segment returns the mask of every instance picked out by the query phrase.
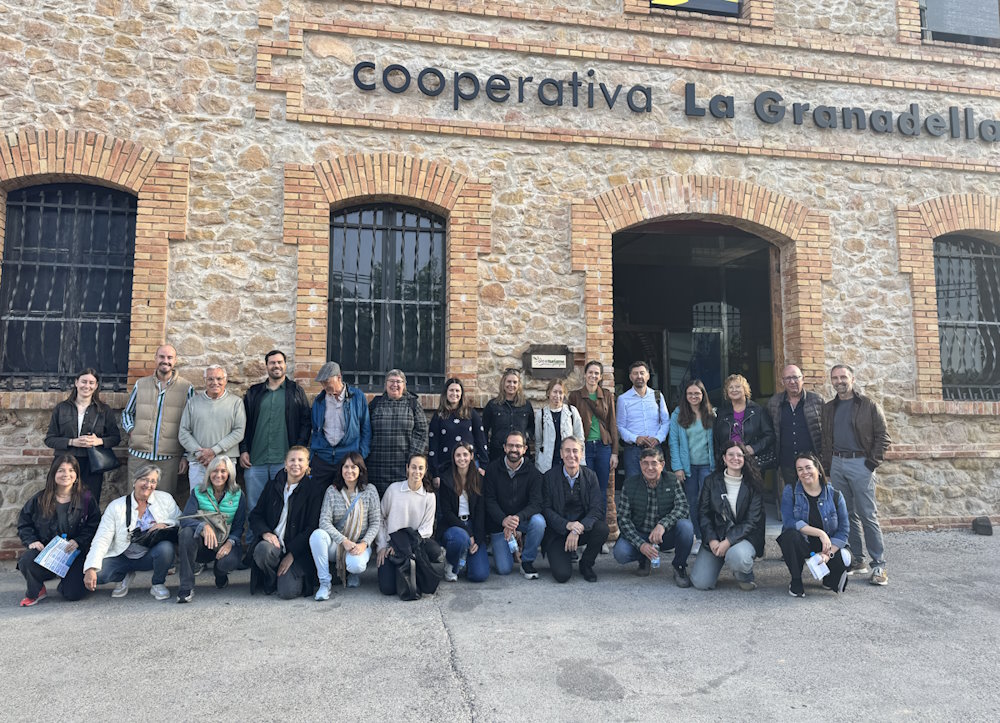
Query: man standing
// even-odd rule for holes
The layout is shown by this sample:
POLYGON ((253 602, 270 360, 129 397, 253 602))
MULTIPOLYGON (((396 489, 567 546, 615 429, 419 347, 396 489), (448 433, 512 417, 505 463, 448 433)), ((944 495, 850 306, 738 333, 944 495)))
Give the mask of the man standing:
POLYGON ((191 397, 183 412, 179 429, 179 440, 188 453, 190 489, 194 489, 203 481, 207 465, 216 455, 224 455, 234 460, 239 456, 239 444, 245 435, 246 417, 242 399, 226 391, 228 379, 226 371, 219 365, 211 365, 205 369, 206 390, 191 397))
POLYGON ((407 392, 405 375, 400 369, 392 369, 386 374, 385 393, 374 398, 369 405, 371 432, 370 453, 367 460, 369 481, 375 485, 381 497, 390 484, 406 479, 406 464, 411 454, 426 454, 428 445, 428 421, 417 397, 407 392))
POLYGON ((337 362, 330 361, 323 365, 315 379, 324 387, 313 401, 311 414, 312 420, 312 432, 310 446, 312 475, 326 484, 332 484, 336 466, 349 452, 356 451, 363 457, 368 457, 371 443, 371 429, 368 405, 364 394, 358 387, 351 387, 344 383, 340 366, 337 362))
POLYGON ((823 401, 819 394, 803 390, 803 374, 796 365, 786 365, 782 372, 783 391, 772 396, 767 405, 775 431, 779 473, 777 494, 779 512, 784 485, 794 485, 796 480, 795 461, 798 454, 810 452, 817 453, 822 450, 822 423, 823 401))
POLYGON ((243 400, 246 423, 245 435, 239 446, 240 452, 239 461, 244 470, 249 513, 254 508, 266 484, 283 468, 285 455, 291 446, 306 446, 309 441, 311 427, 309 402, 302 387, 286 376, 286 356, 281 350, 272 350, 265 355, 267 380, 250 386, 243 400))
POLYGON ((122 413, 122 428, 130 435, 129 442, 128 476, 131 481, 140 466, 152 464, 160 470, 157 490, 173 495, 176 491, 178 474, 186 471, 187 465, 178 436, 180 420, 187 401, 194 393, 193 385, 176 373, 177 353, 173 345, 165 344, 156 349, 156 374, 138 379, 122 413))
POLYGON ((617 398, 617 423, 620 437, 624 445, 624 469, 626 478, 638 475, 640 471, 640 454, 643 449, 658 447, 666 440, 669 429, 669 412, 661 393, 647 386, 650 375, 648 365, 643 361, 636 361, 629 367, 629 378, 634 386, 617 398))
POLYGON ((621 534, 613 549, 613 555, 620 564, 626 564, 639 560, 638 575, 649 576, 651 561, 659 558, 660 549, 674 549, 673 563, 675 584, 682 588, 690 587, 691 583, 686 569, 688 557, 693 546, 694 528, 689 516, 688 502, 680 482, 675 476, 664 474, 665 459, 659 446, 643 449, 640 455, 641 474, 627 477, 623 485, 618 521, 621 534))
POLYGON ((562 467, 551 467, 543 478, 543 515, 546 523, 545 538, 543 543, 554 578, 561 583, 567 582, 572 575, 571 556, 581 544, 587 547, 580 557, 579 568, 582 577, 589 582, 597 582, 597 577, 593 569, 596 559, 609 535, 609 527, 605 520, 600 487, 595 472, 580 465, 583 457, 583 443, 575 437, 569 436, 563 439, 561 446, 562 467))
POLYGON ((836 397, 824 405, 822 421, 823 464, 830 472, 831 483, 844 495, 851 521, 849 542, 853 559, 851 571, 863 574, 866 570, 862 545, 861 532, 863 527, 865 544, 872 561, 871 584, 886 585, 888 580, 885 561, 883 537, 879 522, 875 494, 876 477, 875 470, 882 461, 886 450, 891 441, 887 431, 883 410, 878 404, 854 388, 854 373, 850 366, 839 364, 831 368, 831 382, 837 393, 836 397))
POLYGON ((523 459, 527 449, 525 434, 514 429, 508 435, 504 446, 505 456, 490 463, 487 468, 484 485, 484 496, 487 520, 486 531, 490 538, 498 575, 507 575, 513 570, 513 554, 511 543, 516 532, 524 532, 524 544, 521 556, 521 573, 527 579, 537 579, 538 575, 534 565, 545 530, 545 520, 541 513, 543 499, 541 474, 535 466, 523 459))

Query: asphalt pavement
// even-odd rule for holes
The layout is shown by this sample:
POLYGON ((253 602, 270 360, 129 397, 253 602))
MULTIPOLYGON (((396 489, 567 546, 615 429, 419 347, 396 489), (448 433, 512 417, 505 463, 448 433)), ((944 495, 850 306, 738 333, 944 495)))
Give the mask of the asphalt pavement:
MULTIPOLYGON (((486 583, 443 583, 437 595, 411 603, 379 595, 373 570, 368 570, 359 589, 339 589, 327 603, 249 595, 248 572, 236 573, 228 590, 216 591, 210 572, 199 576, 193 603, 157 602, 148 593, 149 573, 140 574, 126 599, 112 600, 108 584, 81 602, 67 603, 54 594, 31 609, 16 607, 24 592, 22 577, 7 564, 0 573, 0 627, 5 654, 0 666, 3 691, 0 720, 305 720, 378 721, 762 720, 991 721, 999 720, 1000 578, 997 538, 955 531, 887 534, 890 582, 885 588, 854 579, 839 597, 808 581, 804 600, 787 596, 787 572, 772 543, 756 567, 759 590, 743 593, 725 569, 715 591, 676 588, 667 565, 643 579, 605 555, 597 563, 598 583, 586 583, 577 573, 567 585, 555 584, 541 559, 539 580, 492 576, 486 583)), ((176 595, 176 575, 166 582, 176 595)))

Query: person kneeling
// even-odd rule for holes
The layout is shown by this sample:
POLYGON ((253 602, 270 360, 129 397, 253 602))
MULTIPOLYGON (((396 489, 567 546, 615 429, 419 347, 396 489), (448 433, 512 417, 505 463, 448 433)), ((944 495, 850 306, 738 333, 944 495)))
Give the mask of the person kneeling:
POLYGON ((251 575, 251 595, 259 589, 267 595, 276 592, 283 600, 313 594, 318 584, 310 553, 309 536, 317 528, 325 486, 311 477, 309 467, 309 450, 301 446, 292 446, 286 454, 284 469, 268 482, 256 506, 249 516, 253 535, 260 540, 254 548, 251 575))
POLYGON ((178 603, 189 603, 193 596, 195 563, 214 562, 215 586, 220 589, 228 586, 228 574, 238 567, 242 556, 241 540, 246 518, 247 499, 237 484, 235 463, 228 456, 216 456, 207 466, 205 477, 194 489, 185 507, 179 534, 179 563, 180 585, 177 598, 178 603), (205 519, 207 515, 214 518, 214 524, 205 519))
POLYGON ((562 465, 551 468, 544 476, 542 512, 546 522, 545 539, 543 543, 552 573, 557 582, 566 583, 572 575, 571 555, 581 544, 587 547, 580 557, 579 568, 582 577, 589 582, 597 582, 597 577, 593 569, 596 559, 610 534, 603 509, 603 498, 597 478, 593 471, 581 465, 584 445, 572 435, 562 440, 561 451, 562 465))
POLYGON ((178 519, 181 512, 170 493, 156 490, 160 477, 160 469, 153 464, 143 464, 136 470, 131 494, 113 500, 105 510, 85 562, 84 586, 93 592, 100 583, 119 582, 111 594, 115 599, 126 596, 137 571, 152 571, 150 594, 158 600, 166 600, 171 596, 164 583, 169 569, 175 557, 178 519))
POLYGON ((485 505, 482 495, 482 476, 474 463, 474 446, 470 443, 461 441, 456 443, 452 456, 452 464, 441 473, 441 485, 437 490, 437 508, 439 513, 438 540, 445 547, 447 563, 443 579, 454 582, 463 568, 467 568, 467 579, 471 582, 484 582, 490 573, 485 531, 485 505))
POLYGON ((822 579, 823 586, 836 593, 842 592, 846 587, 851 559, 850 551, 846 549, 850 526, 846 502, 842 494, 828 483, 818 458, 813 453, 801 453, 795 460, 797 483, 785 487, 781 502, 783 531, 777 540, 791 576, 789 594, 794 597, 805 597, 802 575, 803 564, 813 555, 817 555, 830 571, 822 579))
POLYGON ((675 549, 673 563, 675 584, 683 589, 691 586, 687 570, 687 560, 692 548, 694 535, 693 526, 690 520, 687 499, 680 482, 675 475, 664 474, 665 462, 661 447, 655 446, 641 450, 639 464, 641 474, 627 478, 624 484, 618 514, 621 535, 613 548, 613 555, 620 564, 626 564, 639 560, 638 575, 649 576, 651 561, 659 559, 660 549, 675 549))

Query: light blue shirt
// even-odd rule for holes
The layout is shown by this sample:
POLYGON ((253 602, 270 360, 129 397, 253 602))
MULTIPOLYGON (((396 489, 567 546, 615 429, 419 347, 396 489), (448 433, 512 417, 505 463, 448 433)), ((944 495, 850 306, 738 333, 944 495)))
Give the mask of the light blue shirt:
POLYGON ((647 436, 654 437, 661 443, 667 439, 670 422, 670 415, 663 395, 659 394, 659 406, 656 401, 657 393, 647 386, 645 396, 640 397, 634 387, 617 397, 617 424, 621 440, 634 445, 638 436, 647 436))

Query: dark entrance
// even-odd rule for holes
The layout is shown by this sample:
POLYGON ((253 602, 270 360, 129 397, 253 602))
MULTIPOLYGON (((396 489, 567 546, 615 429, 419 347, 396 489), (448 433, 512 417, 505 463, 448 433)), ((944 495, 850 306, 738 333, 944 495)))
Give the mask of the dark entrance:
POLYGON ((671 411, 678 405, 686 380, 701 377, 716 408, 722 401, 722 382, 729 373, 741 373, 749 380, 755 400, 763 403, 774 392, 771 271, 772 257, 778 250, 753 234, 725 225, 700 221, 656 221, 615 234, 613 241, 614 313, 614 355, 616 388, 619 393, 630 387, 627 370, 631 361, 644 360, 651 364, 651 386, 664 391, 671 411))

